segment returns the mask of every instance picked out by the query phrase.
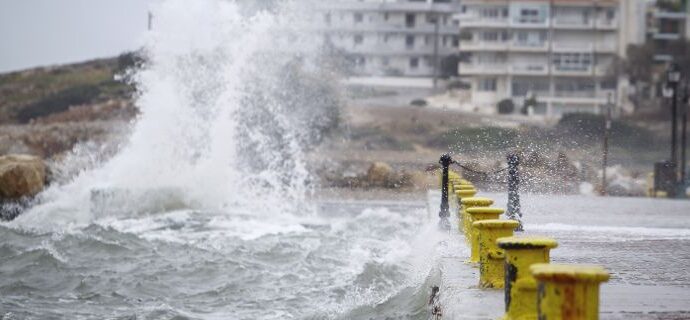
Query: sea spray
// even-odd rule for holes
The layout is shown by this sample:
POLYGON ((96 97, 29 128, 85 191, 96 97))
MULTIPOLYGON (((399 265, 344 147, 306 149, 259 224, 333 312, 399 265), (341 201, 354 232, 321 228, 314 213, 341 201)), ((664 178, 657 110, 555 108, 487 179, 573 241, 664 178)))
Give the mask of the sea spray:
POLYGON ((129 73, 129 79, 137 86, 136 104, 140 112, 127 139, 112 157, 88 156, 88 167, 69 182, 51 188, 41 195, 39 204, 17 221, 35 225, 50 215, 52 222, 68 222, 87 223, 105 212, 93 212, 93 192, 127 192, 120 203, 108 203, 108 207, 117 207, 119 212, 140 213, 142 206, 134 195, 162 189, 169 190, 190 208, 269 215, 273 212, 301 213, 309 210, 304 197, 313 187, 311 176, 304 161, 304 152, 337 124, 339 96, 334 74, 320 65, 321 39, 310 25, 312 21, 308 2, 278 2, 265 11, 242 2, 209 0, 194 1, 169 0, 156 5, 152 11, 156 26, 144 38, 143 63, 129 73))

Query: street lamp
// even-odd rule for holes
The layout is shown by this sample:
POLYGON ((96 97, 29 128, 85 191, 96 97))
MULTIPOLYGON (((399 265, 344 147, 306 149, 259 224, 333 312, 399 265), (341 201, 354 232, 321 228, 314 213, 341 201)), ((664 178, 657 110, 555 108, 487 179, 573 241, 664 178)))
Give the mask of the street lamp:
POLYGON ((685 80, 685 85, 684 95, 681 107, 682 120, 681 147, 681 172, 680 179, 681 181, 680 186, 681 196, 684 197, 686 196, 686 188, 687 184, 686 169, 686 160, 687 138, 687 118, 690 106, 690 81, 685 80))
MULTIPOLYGON (((667 86, 668 90, 664 90, 664 95, 671 99, 671 113, 672 117, 671 130, 671 152, 670 165, 677 169, 676 162, 677 164, 677 119, 678 109, 677 104, 678 88, 681 78, 681 73, 679 68, 676 63, 672 63, 667 70, 667 86)), ((675 197, 677 189, 677 172, 675 168, 672 178, 671 185, 673 186, 669 192, 669 197, 675 197)))
POLYGON ((604 196, 607 194, 607 175, 608 153, 608 145, 609 139, 612 120, 612 113, 614 105, 613 98, 613 93, 608 93, 607 98, 607 102, 605 106, 604 115, 605 119, 604 126, 603 149, 602 174, 602 178, 601 195, 604 196))

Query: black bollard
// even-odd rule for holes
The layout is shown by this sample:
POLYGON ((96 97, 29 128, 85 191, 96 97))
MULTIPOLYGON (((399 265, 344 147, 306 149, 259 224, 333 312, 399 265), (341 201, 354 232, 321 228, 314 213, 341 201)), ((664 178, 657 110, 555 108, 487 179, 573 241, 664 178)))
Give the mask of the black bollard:
POLYGON ((515 231, 523 231, 522 220, 521 222, 522 215, 520 209, 519 186, 520 179, 519 176, 519 170, 518 168, 520 161, 518 154, 511 154, 507 156, 508 168, 508 194, 507 217, 510 219, 518 221, 519 224, 515 231))
POLYGON ((448 188, 449 182, 449 167, 452 162, 451 154, 443 154, 440 158, 439 162, 442 166, 442 184, 441 188, 442 194, 439 215, 439 228, 446 230, 450 230, 450 223, 448 217, 450 216, 449 207, 448 196, 449 192, 448 188))

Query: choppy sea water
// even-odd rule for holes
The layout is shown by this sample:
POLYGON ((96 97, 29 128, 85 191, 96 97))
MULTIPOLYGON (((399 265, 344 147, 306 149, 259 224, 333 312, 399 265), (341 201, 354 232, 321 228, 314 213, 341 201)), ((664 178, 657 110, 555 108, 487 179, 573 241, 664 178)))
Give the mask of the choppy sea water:
POLYGON ((269 219, 258 219, 251 215, 229 215, 223 212, 176 211, 135 217, 99 219, 87 225, 48 232, 34 231, 6 224, 0 224, 0 318, 5 319, 288 319, 424 319, 429 290, 426 280, 432 266, 435 228, 422 207, 390 207, 340 204, 321 204, 316 216, 299 218, 277 215, 269 219))

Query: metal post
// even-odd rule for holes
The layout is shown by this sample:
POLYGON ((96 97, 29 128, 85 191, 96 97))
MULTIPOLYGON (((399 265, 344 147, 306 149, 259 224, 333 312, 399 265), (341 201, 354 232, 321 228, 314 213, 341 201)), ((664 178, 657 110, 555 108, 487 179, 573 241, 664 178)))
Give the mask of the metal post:
POLYGON ((607 97, 608 97, 607 102, 605 113, 605 121, 603 143, 603 150, 602 173, 602 178, 601 195, 604 196, 607 194, 607 176, 608 154, 608 145, 610 133, 611 126, 612 110, 612 95, 610 92, 607 97))
POLYGON ((680 180, 681 196, 684 198, 686 195, 687 180, 686 171, 686 164, 687 134, 687 125, 688 107, 690 107, 690 83, 686 82, 686 86, 685 86, 683 103, 681 106, 682 113, 681 146, 681 171, 680 180))
POLYGON ((449 167, 452 162, 451 154, 443 154, 440 158, 439 162, 442 166, 442 184, 441 188, 442 194, 439 215, 439 227, 445 230, 450 230, 450 223, 448 219, 450 215, 449 208, 448 196, 449 192, 449 167))
POLYGON ((523 228, 521 220, 522 215, 520 211, 519 186, 520 179, 519 176, 519 166, 520 160, 518 154, 511 154, 507 156, 508 168, 508 194, 507 217, 510 219, 518 221, 519 224, 515 231, 523 231, 523 228))
POLYGON ((671 109, 672 117, 671 140, 671 157, 670 161, 673 163, 677 163, 677 104, 677 83, 671 83, 672 95, 671 100, 672 98, 672 111, 671 109))

